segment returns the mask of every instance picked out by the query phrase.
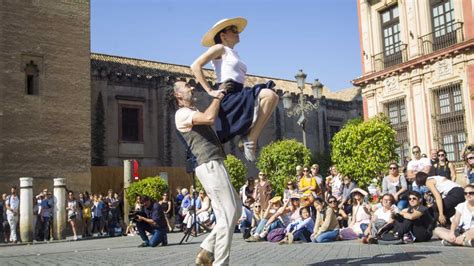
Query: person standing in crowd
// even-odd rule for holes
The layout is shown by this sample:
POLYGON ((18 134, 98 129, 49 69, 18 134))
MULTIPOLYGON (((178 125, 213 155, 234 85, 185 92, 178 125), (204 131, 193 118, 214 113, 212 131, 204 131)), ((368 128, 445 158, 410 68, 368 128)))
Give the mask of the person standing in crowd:
POLYGON ((427 174, 429 174, 431 170, 432 165, 431 164, 430 159, 422 157, 421 154, 421 150, 419 146, 413 146, 412 150, 413 158, 408 164, 407 167, 407 174, 408 178, 412 178, 414 179, 416 174, 419 172, 423 172, 427 174))
POLYGON ((328 189, 330 186, 330 193, 326 196, 328 197, 332 195, 333 196, 340 201, 341 199, 341 193, 342 179, 335 165, 333 165, 330 172, 331 174, 327 180, 329 183, 325 184, 328 189))
POLYGON ((141 238, 144 242, 138 247, 155 247, 160 244, 165 247, 168 243, 167 238, 167 226, 164 212, 161 207, 157 202, 153 202, 149 196, 143 196, 143 210, 140 214, 136 216, 136 223, 137 229, 141 238), (146 232, 150 233, 151 237, 148 239, 146 232))
POLYGON ((225 95, 220 104, 219 114, 215 122, 215 130, 221 143, 225 143, 239 134, 242 138, 242 142, 245 158, 252 163, 256 161, 256 151, 258 139, 264 127, 270 118, 278 103, 279 98, 273 89, 275 84, 271 81, 264 84, 257 84, 252 88, 244 87, 246 77, 247 67, 234 49, 235 45, 240 42, 239 34, 244 30, 247 24, 247 19, 240 17, 229 19, 224 19, 216 23, 204 36, 201 43, 204 47, 211 47, 191 64, 191 69, 197 80, 208 94, 212 97, 217 97, 221 92, 212 88, 205 77, 203 69, 206 64, 211 63, 216 75, 217 84, 225 84, 225 95))
POLYGON ((175 215, 174 226, 178 228, 181 228, 182 220, 181 212, 181 208, 182 200, 184 199, 184 195, 181 193, 182 187, 180 186, 179 185, 176 189, 176 195, 174 199, 174 213, 175 215))
POLYGON ((260 172, 259 175, 259 180, 256 185, 254 196, 254 197, 258 203, 262 206, 262 211, 266 210, 272 195, 272 188, 268 179, 267 178, 266 174, 264 172, 260 172))
POLYGON ((239 192, 242 202, 245 202, 247 198, 252 197, 252 199, 254 194, 255 188, 255 179, 253 176, 249 176, 246 181, 246 182, 241 188, 239 192))
POLYGON ((41 217, 41 211, 42 201, 46 199, 47 194, 48 190, 47 189, 43 189, 41 193, 36 196, 36 204, 37 208, 34 214, 36 216, 35 231, 35 240, 38 241, 44 241, 44 237, 43 220, 41 217))
POLYGON ((82 238, 90 237, 91 235, 91 228, 92 210, 91 212, 92 203, 88 192, 84 192, 86 193, 80 193, 79 196, 79 202, 81 207, 82 205, 82 219, 83 225, 82 238))
POLYGON ((0 243, 4 243, 5 242, 4 233, 4 223, 5 219, 4 215, 5 211, 5 202, 3 198, 0 198, 0 243))
POLYGON ((216 223, 209 234, 200 245, 201 249, 197 254, 195 264, 228 264, 230 257, 230 249, 235 225, 241 214, 241 207, 242 203, 237 193, 233 187, 226 169, 223 162, 226 156, 221 143, 212 128, 218 113, 221 100, 224 96, 222 90, 217 90, 212 93, 213 98, 210 104, 204 112, 198 111, 195 105, 193 94, 194 87, 182 81, 174 82, 173 95, 179 109, 176 111, 175 118, 176 127, 184 139, 191 152, 196 156, 197 164, 195 171, 196 175, 211 199, 212 208, 216 217, 216 223))
POLYGON ((450 219, 455 213, 455 207, 460 203, 465 201, 463 189, 456 183, 442 176, 430 176, 423 172, 418 172, 416 175, 416 182, 418 186, 426 186, 433 195, 435 200, 434 211, 434 217, 441 225, 450 224, 450 219))
POLYGON ((92 233, 93 235, 96 230, 98 235, 98 236, 102 236, 102 233, 101 218, 103 214, 102 208, 103 210, 104 206, 99 197, 96 193, 93 196, 93 203, 91 207, 92 217, 92 233))
POLYGON ((432 165, 433 171, 433 175, 437 175, 446 177, 448 179, 454 181, 452 182, 456 182, 456 173, 455 168, 453 163, 449 162, 446 151, 444 149, 440 149, 439 151, 438 149, 437 156, 438 160, 432 165))
POLYGON ((439 151, 436 149, 431 149, 430 152, 430 162, 432 166, 437 163, 439 159, 438 154, 439 151))
POLYGON ((325 183, 322 176, 319 173, 319 165, 317 164, 313 164, 311 167, 311 176, 315 178, 317 183, 317 187, 318 189, 316 192, 318 196, 322 198, 324 196, 325 190, 325 183))
POLYGON ((438 227, 434 230, 434 234, 442 240, 442 244, 446 246, 461 246, 474 247, 474 184, 468 184, 464 189, 464 194, 466 201, 459 204, 455 207, 456 212, 453 218, 452 223, 450 229, 442 227, 438 227))
POLYGON ((296 173, 296 185, 298 185, 300 180, 303 176, 303 166, 299 165, 297 165, 295 169, 296 173))
POLYGON ((54 202, 51 191, 47 191, 45 198, 41 201, 40 212, 40 216, 42 224, 41 230, 43 231, 44 241, 48 241, 52 239, 51 231, 50 229, 52 225, 54 202))
POLYGON ((467 184, 474 184, 474 145, 467 145, 465 149, 463 158, 464 160, 465 165, 464 172, 465 180, 467 184))
POLYGON ((3 233, 0 237, 1 238, 3 239, 5 243, 8 243, 10 238, 10 228, 8 220, 6 211, 7 211, 6 205, 7 193, 3 193, 0 200, 1 201, 3 202, 4 210, 3 208, 3 213, 0 214, 1 215, 3 216, 3 233))
POLYGON ((77 236, 76 221, 78 209, 78 204, 74 196, 74 195, 73 191, 69 191, 68 194, 66 210, 67 210, 67 219, 68 221, 71 226, 73 233, 73 239, 76 240, 79 238, 77 236))
POLYGON ((389 174, 383 178, 382 185, 382 194, 390 193, 393 196, 399 210, 400 209, 405 209, 408 205, 407 196, 408 186, 407 181, 403 175, 399 173, 399 168, 397 163, 391 163, 389 166, 389 174))
POLYGON ((17 194, 17 190, 16 186, 12 186, 11 189, 11 194, 7 196, 5 205, 6 207, 7 220, 9 224, 10 228, 10 237, 9 241, 14 243, 18 243, 17 228, 17 227, 19 220, 19 210, 20 200, 17 194))
POLYGON ((165 192, 164 194, 163 192, 162 198, 159 202, 160 205, 165 214, 165 218, 168 228, 168 232, 172 232, 173 231, 173 227, 171 227, 171 223, 170 220, 172 216, 172 205, 167 192, 165 192))
POLYGON ((310 175, 310 173, 309 168, 305 166, 303 169, 303 177, 300 179, 298 187, 298 191, 301 193, 306 194, 310 194, 317 191, 317 183, 315 178, 310 175))
POLYGON ((338 207, 338 203, 336 197, 330 196, 328 200, 328 206, 325 206, 324 201, 320 200, 315 201, 316 208, 317 212, 317 216, 312 235, 311 234, 311 239, 313 243, 321 243, 335 241, 339 234, 339 222, 337 218, 338 207))

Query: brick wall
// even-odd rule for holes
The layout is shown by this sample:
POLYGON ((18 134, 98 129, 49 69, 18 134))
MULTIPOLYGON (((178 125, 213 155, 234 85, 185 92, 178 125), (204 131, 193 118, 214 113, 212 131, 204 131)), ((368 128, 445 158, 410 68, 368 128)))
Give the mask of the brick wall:
POLYGON ((67 177, 68 187, 81 190, 90 188, 90 44, 90 0, 26 0, 22 1, 4 0, 0 3, 0 55, 1 59, 0 90, 0 185, 8 183, 18 183, 18 177, 25 176, 49 178, 56 177, 67 177), (26 95, 24 66, 32 60, 39 68, 39 95, 26 95))

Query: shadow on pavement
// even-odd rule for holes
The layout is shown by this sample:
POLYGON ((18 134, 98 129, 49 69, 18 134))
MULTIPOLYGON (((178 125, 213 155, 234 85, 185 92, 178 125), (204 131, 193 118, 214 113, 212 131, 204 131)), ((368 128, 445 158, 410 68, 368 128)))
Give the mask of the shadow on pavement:
POLYGON ((393 262, 401 263, 403 262, 420 260, 426 258, 427 255, 436 254, 440 253, 440 251, 424 251, 422 252, 405 252, 397 254, 386 254, 388 255, 383 254, 377 255, 373 257, 353 258, 333 259, 326 261, 315 263, 309 265, 330 265, 351 264, 363 265, 368 264, 379 264, 393 262))

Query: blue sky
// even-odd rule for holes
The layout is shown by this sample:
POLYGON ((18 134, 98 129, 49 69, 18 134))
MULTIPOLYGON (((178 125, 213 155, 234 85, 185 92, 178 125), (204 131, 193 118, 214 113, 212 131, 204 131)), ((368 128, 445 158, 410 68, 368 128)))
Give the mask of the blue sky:
POLYGON ((206 49, 199 44, 204 33, 220 19, 241 16, 248 19, 247 29, 240 36, 241 41, 235 48, 248 67, 248 73, 252 74, 293 80, 298 69, 303 69, 308 76, 306 82, 312 82, 316 77, 333 92, 353 86, 349 82, 361 74, 360 49, 358 28, 357 7, 355 0, 91 0, 91 49, 95 52, 185 65, 189 65, 206 49))

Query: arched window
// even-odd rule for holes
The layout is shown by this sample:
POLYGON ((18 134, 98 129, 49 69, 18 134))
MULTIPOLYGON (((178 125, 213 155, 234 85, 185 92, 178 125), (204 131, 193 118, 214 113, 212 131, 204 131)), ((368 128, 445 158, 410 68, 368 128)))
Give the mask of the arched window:
POLYGON ((39 73, 38 66, 33 62, 35 61, 30 61, 26 66, 24 70, 25 70, 25 89, 27 94, 30 95, 39 95, 39 73))

